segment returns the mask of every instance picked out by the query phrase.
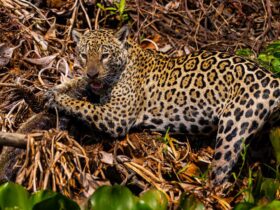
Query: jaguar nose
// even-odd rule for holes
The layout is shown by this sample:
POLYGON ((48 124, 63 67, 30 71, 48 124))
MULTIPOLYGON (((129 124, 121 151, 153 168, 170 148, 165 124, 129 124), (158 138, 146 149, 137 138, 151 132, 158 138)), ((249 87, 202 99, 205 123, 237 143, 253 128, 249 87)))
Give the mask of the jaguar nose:
POLYGON ((98 69, 96 68, 88 68, 87 71, 87 76, 90 78, 94 78, 98 77, 99 73, 98 69))

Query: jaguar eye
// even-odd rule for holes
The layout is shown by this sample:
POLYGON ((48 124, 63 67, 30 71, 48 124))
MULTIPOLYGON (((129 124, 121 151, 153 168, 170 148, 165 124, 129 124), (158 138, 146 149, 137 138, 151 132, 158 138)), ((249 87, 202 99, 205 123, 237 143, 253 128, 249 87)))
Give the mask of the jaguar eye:
POLYGON ((83 53, 81 55, 80 53, 80 57, 84 60, 87 60, 87 54, 83 53))
POLYGON ((109 53, 103 53, 101 56, 101 60, 104 60, 108 58, 109 57, 109 53))

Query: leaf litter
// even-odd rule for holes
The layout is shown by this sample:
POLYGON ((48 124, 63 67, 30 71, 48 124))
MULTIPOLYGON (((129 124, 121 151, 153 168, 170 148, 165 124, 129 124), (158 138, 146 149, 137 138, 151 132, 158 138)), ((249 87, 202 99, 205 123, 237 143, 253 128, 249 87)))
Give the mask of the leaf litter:
POLYGON ((213 147, 205 146, 195 146, 200 139, 190 142, 186 136, 174 137, 157 133, 141 132, 132 132, 123 139, 117 140, 95 133, 89 129, 80 129, 80 123, 68 117, 43 112, 44 102, 42 98, 45 91, 66 80, 84 74, 75 57, 75 44, 71 36, 72 29, 77 29, 83 32, 87 29, 95 29, 100 27, 115 28, 127 23, 131 25, 131 37, 144 47, 159 50, 174 56, 182 55, 200 49, 231 51, 242 48, 249 48, 258 53, 267 42, 277 39, 280 34, 280 2, 275 0, 249 1, 188 0, 184 1, 126 1, 126 6, 114 12, 105 9, 116 6, 116 1, 68 0, 29 1, 25 0, 0 0, 0 127, 2 132, 22 133, 26 134, 26 149, 14 149, 3 147, 0 162, 0 170, 3 166, 1 164, 10 157, 10 167, 4 168, 2 173, 15 175, 8 178, 24 185, 31 191, 48 188, 59 191, 81 203, 100 185, 118 183, 130 187, 136 194, 153 186, 164 191, 168 195, 171 209, 175 209, 183 192, 191 192, 209 208, 227 209, 243 196, 234 197, 242 188, 246 189, 247 179, 237 180, 231 191, 226 191, 223 196, 212 193, 207 187, 207 170, 213 154, 213 147), (5 151, 9 151, 15 155, 5 157, 5 151), (102 7, 95 6, 98 2, 102 7))

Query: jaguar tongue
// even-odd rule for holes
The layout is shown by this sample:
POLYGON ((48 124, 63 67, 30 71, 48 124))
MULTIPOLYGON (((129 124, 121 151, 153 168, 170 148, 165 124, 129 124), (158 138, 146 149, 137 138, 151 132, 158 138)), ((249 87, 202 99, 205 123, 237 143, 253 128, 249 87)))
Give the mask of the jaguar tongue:
POLYGON ((103 86, 101 82, 95 81, 96 82, 92 82, 90 85, 93 90, 98 90, 102 88, 103 86))

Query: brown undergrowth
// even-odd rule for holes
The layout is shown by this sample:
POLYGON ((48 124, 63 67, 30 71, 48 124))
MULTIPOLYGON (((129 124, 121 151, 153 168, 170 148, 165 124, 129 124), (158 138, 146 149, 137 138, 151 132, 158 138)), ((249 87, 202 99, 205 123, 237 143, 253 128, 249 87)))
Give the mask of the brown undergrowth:
POLYGON ((131 29, 131 36, 143 46, 165 52, 173 56, 180 55, 200 49, 218 50, 234 52, 238 48, 249 48, 258 53, 266 43, 280 37, 280 3, 276 0, 226 1, 210 0, 162 1, 158 0, 148 1, 127 1, 125 10, 120 12, 112 0, 97 1, 93 0, 40 0, 29 1, 23 0, 0 0, 0 127, 2 132, 25 133, 26 149, 19 152, 13 168, 16 172, 16 181, 24 185, 32 191, 42 188, 51 188, 62 192, 66 195, 77 200, 89 196, 99 185, 116 183, 128 185, 136 194, 153 186, 166 192, 170 201, 170 208, 175 208, 181 194, 185 191, 191 192, 210 208, 227 209, 241 198, 242 194, 235 197, 247 185, 247 178, 237 181, 236 185, 224 195, 216 195, 207 189, 207 168, 214 150, 206 146, 198 147, 194 150, 193 141, 191 149, 187 136, 181 136, 179 140, 163 134, 143 132, 130 133, 123 139, 111 139, 100 134, 89 135, 81 132, 76 123, 64 116, 42 113, 43 105, 41 98, 46 90, 70 78, 74 78, 84 73, 75 59, 75 44, 71 37, 71 32, 74 28, 82 31, 101 27, 116 28, 127 23, 131 29), (20 126, 27 124, 28 129, 23 131, 20 126), (116 8, 113 12, 109 8, 116 8))

